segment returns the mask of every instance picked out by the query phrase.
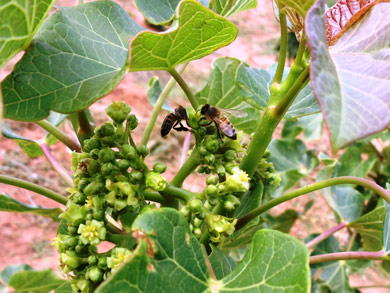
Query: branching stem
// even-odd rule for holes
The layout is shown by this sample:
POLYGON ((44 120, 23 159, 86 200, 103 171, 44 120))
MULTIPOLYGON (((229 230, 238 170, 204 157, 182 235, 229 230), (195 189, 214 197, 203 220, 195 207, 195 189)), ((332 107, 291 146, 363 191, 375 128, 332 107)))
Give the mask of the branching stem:
POLYGON ((322 233, 307 243, 306 242, 306 247, 309 248, 311 248, 315 246, 338 231, 342 229, 347 226, 347 223, 343 222, 341 222, 341 223, 337 225, 322 233))
POLYGON ((198 104, 193 94, 189 88, 187 84, 178 72, 174 69, 174 68, 167 71, 171 74, 171 75, 177 82, 180 86, 186 95, 190 102, 193 108, 196 109, 198 108, 198 104))
POLYGON ((280 84, 282 80, 285 64, 287 53, 288 34, 287 33, 287 23, 286 14, 282 12, 281 12, 279 17, 280 19, 281 41, 280 39, 280 54, 278 59, 278 63, 275 75, 273 80, 273 84, 274 83, 280 84))

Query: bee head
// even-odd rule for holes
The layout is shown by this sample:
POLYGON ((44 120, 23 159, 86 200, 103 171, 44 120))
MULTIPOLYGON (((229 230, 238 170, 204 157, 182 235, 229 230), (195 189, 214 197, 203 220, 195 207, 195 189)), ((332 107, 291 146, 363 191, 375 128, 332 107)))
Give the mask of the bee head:
POLYGON ((181 119, 186 119, 184 120, 188 119, 186 109, 184 107, 180 106, 176 108, 175 111, 175 115, 181 119))
POLYGON ((206 105, 202 106, 201 111, 200 111, 202 115, 203 115, 209 111, 210 107, 210 105, 208 104, 204 104, 206 105))

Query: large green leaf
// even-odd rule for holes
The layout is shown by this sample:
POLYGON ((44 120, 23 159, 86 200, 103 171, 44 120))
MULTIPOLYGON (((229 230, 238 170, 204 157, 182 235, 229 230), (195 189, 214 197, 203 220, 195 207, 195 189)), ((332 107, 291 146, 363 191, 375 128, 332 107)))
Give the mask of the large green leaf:
POLYGON ((5 117, 17 120, 28 121, 40 120, 48 115, 50 110, 65 113, 71 113, 85 108, 114 88, 127 70, 128 48, 131 37, 138 33, 141 29, 118 4, 110 1, 98 1, 72 7, 63 7, 44 21, 28 50, 21 61, 16 65, 15 69, 2 83, 5 112, 5 117))
POLYGON ((349 228, 350 227, 354 229, 362 236, 363 240, 363 246, 366 250, 373 251, 380 251, 383 247, 383 234, 384 222, 386 214, 386 210, 384 206, 381 206, 366 214, 354 221, 349 224, 349 228))
POLYGON ((390 41, 390 32, 388 28, 390 24, 390 4, 382 3, 375 5, 347 30, 333 47, 328 50, 325 26, 325 0, 318 0, 308 13, 306 17, 306 29, 311 49, 311 82, 321 107, 330 132, 333 148, 338 149, 352 142, 384 129, 390 122, 390 63, 388 45, 390 41))
POLYGON ((237 13, 248 9, 255 8, 256 8, 257 4, 257 0, 210 0, 209 3, 208 7, 217 13, 223 16, 227 17, 235 13, 237 13))
MULTIPOLYGON (((255 68, 251 68, 247 66, 240 66, 237 75, 237 80, 242 96, 245 97, 248 103, 262 110, 266 107, 270 97, 270 89, 274 75, 276 70, 276 66, 272 66, 269 70, 255 68)), ((319 112, 320 109, 310 85, 310 83, 303 88, 294 101, 287 112, 284 118, 295 118, 304 116, 319 112)), ((289 72, 289 68, 286 67, 284 71, 283 80, 286 78, 289 72)))
POLYGON ((134 0, 136 5, 139 10, 149 22, 155 25, 164 25, 168 24, 173 19, 175 12, 176 7, 177 7, 181 0, 134 0))
POLYGON ((297 119, 296 121, 292 120, 287 120, 284 124, 282 132, 282 138, 289 138, 293 139, 297 137, 303 130, 305 139, 307 141, 320 139, 322 134, 322 129, 323 119, 321 113, 311 115, 302 117, 297 119))
POLYGON ((55 0, 0 0, 0 30, 1 34, 0 45, 0 69, 14 56, 29 45, 34 34, 41 23, 49 11, 54 1, 55 0))
POLYGON ((58 221, 58 218, 59 214, 63 212, 60 208, 48 208, 34 207, 28 206, 24 204, 17 201, 6 194, 0 194, 0 211, 10 212, 27 213, 31 213, 43 216, 51 217, 54 220, 58 221))
POLYGON ((163 289, 167 292, 201 292, 207 289, 209 285, 209 274, 203 258, 203 254, 199 243, 191 233, 188 224, 183 215, 176 210, 167 208, 149 211, 142 214, 136 219, 133 225, 133 231, 138 231, 144 235, 149 243, 153 241, 153 250, 154 256, 152 259, 146 252, 145 244, 140 244, 134 253, 133 257, 99 288, 96 292, 155 292, 163 289))
POLYGON ((213 246, 212 247, 212 252, 209 257, 211 265, 215 274, 217 279, 219 280, 231 273, 233 269, 237 266, 237 263, 226 253, 213 246))
POLYGON ((261 230, 256 233, 243 259, 232 272, 222 280, 222 285, 218 292, 228 292, 232 291, 245 292, 308 292, 310 287, 310 272, 308 262, 309 252, 303 243, 291 236, 277 231, 269 230, 261 230))
POLYGON ((244 101, 244 97, 240 93, 237 80, 238 71, 241 66, 245 66, 243 62, 234 58, 223 57, 216 59, 213 63, 209 79, 205 87, 195 95, 200 105, 207 103, 220 107, 218 108, 237 109, 246 113, 248 115, 240 118, 232 116, 229 116, 229 118, 236 129, 241 130, 249 134, 254 132, 260 119, 260 115, 259 111, 252 107, 244 101))
POLYGON ((361 148, 357 146, 353 145, 348 147, 339 159, 339 164, 337 171, 337 176, 350 176, 365 177, 374 165, 376 158, 372 156, 368 157, 367 159, 363 159, 361 148))
POLYGON ((66 281, 60 278, 54 271, 50 269, 39 271, 33 270, 30 266, 26 265, 21 265, 17 266, 9 266, 4 269, 1 274, 2 279, 8 286, 13 288, 17 292, 38 292, 42 293, 49 292, 65 283, 66 281))
POLYGON ((138 34, 131 44, 131 63, 130 67, 131 71, 154 70, 169 70, 182 63, 192 60, 199 59, 231 43, 236 37, 237 33, 237 29, 232 23, 208 9, 201 4, 194 0, 183 0, 178 7, 178 25, 168 32, 163 33, 145 32, 138 34))

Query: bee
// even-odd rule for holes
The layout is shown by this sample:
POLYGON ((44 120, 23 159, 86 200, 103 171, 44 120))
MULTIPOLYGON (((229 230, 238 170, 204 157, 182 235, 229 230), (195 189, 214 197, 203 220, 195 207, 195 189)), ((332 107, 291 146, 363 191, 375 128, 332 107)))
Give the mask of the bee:
POLYGON ((204 104, 200 111, 202 115, 204 115, 206 119, 211 122, 205 125, 209 125, 214 122, 217 128, 217 131, 220 138, 222 140, 221 132, 226 136, 233 140, 237 140, 236 130, 230 121, 226 116, 222 114, 222 111, 233 116, 238 117, 244 117, 248 114, 239 110, 223 109, 223 110, 209 104, 204 104))
POLYGON ((183 125, 181 121, 183 120, 187 121, 188 119, 187 113, 184 107, 180 106, 179 105, 176 109, 175 107, 174 113, 171 113, 166 116, 162 124, 161 129, 161 136, 164 137, 170 132, 172 128, 178 131, 189 131, 189 129, 183 125))

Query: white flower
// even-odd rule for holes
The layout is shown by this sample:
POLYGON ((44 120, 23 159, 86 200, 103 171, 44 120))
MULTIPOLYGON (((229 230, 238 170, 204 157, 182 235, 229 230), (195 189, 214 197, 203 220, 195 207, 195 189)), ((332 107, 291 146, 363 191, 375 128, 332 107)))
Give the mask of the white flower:
POLYGON ((226 181, 226 188, 228 191, 235 192, 241 192, 249 190, 250 185, 249 183, 250 179, 247 173, 239 168, 240 167, 234 167, 232 170, 233 175, 228 175, 226 181))

